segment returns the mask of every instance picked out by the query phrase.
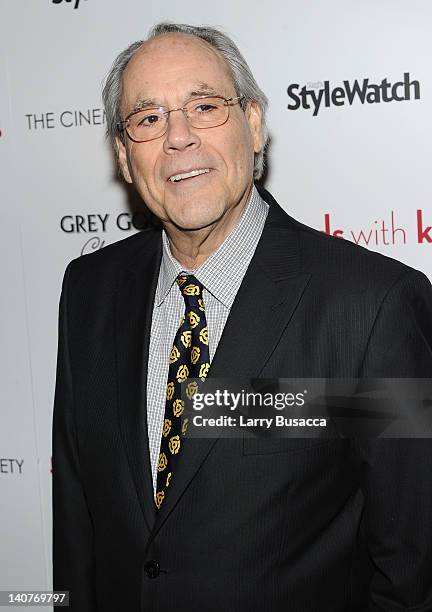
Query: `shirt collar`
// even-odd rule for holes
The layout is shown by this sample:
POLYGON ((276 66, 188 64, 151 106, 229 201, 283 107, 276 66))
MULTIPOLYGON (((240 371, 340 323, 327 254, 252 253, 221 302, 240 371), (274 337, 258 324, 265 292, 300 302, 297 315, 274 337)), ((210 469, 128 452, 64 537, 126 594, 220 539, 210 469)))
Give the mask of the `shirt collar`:
POLYGON ((228 309, 231 307, 257 245, 263 229, 269 207, 260 196, 254 185, 247 205, 236 227, 215 252, 195 270, 185 270, 177 260, 173 257, 166 232, 163 229, 162 236, 163 251, 158 285, 155 298, 156 305, 160 306, 166 298, 172 287, 179 273, 194 274, 204 287, 210 293, 228 309))

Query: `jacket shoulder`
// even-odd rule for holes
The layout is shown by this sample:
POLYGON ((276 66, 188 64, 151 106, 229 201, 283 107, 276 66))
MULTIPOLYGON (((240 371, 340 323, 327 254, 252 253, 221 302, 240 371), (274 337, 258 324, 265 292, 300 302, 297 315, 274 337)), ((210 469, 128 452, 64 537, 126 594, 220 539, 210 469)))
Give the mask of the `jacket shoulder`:
POLYGON ((126 238, 106 246, 98 251, 80 256, 69 263, 65 273, 65 280, 71 288, 82 294, 84 293, 91 294, 95 292, 110 292, 116 288, 120 272, 129 269, 139 271, 140 267, 152 260, 156 261, 160 255, 161 249, 161 231, 153 228, 148 228, 126 238))
POLYGON ((86 273, 99 272, 106 269, 116 271, 132 263, 137 256, 144 256, 148 253, 157 248, 161 239, 161 231, 153 228, 147 228, 125 238, 110 244, 94 252, 82 255, 71 261, 68 266, 75 272, 80 273, 86 273))
POLYGON ((358 290, 363 287, 370 289, 375 286, 385 290, 398 280, 406 276, 413 276, 422 277, 423 281, 429 282, 423 273, 395 259, 368 249, 343 238, 332 236, 303 224, 289 215, 268 192, 262 192, 262 196, 270 205, 272 211, 271 218, 273 223, 280 228, 284 227, 286 231, 297 238, 301 262, 301 268, 305 272, 321 276, 322 280, 327 283, 343 284, 346 288, 356 286, 358 290))

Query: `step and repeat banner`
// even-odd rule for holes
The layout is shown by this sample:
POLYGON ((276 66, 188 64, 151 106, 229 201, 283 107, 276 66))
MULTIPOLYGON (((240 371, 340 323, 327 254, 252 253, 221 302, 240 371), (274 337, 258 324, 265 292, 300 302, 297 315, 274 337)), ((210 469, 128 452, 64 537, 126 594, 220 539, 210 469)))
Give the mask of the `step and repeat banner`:
POLYGON ((266 4, 226 0, 208 4, 189 0, 152 3, 135 0, 2 0, 0 7, 1 36, 0 77, 0 152, 3 175, 0 188, 2 213, 0 325, 1 335, 0 498, 0 589, 51 589, 51 426, 57 339, 57 310, 62 276, 68 261, 138 232, 145 218, 138 198, 119 179, 105 135, 105 117, 101 102, 101 84, 115 56, 131 42, 143 38, 155 23, 165 20, 217 26, 232 36, 248 61, 260 85, 269 97, 270 144, 265 185, 292 216, 322 231, 401 260, 432 277, 432 68, 432 4, 427 0, 367 0, 360 3, 353 0, 302 2, 294 0, 267 0, 266 4))

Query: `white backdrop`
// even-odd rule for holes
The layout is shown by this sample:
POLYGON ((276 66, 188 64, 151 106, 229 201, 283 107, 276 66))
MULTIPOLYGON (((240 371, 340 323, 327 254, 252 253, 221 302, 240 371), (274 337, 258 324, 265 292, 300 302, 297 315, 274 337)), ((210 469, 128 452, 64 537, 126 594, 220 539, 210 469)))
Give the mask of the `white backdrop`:
POLYGON ((0 497, 0 589, 51 589, 51 421, 56 353, 58 297, 63 272, 68 260, 131 234, 128 196, 116 175, 104 134, 104 117, 101 105, 101 83, 117 53, 131 42, 144 37, 151 26, 162 19, 220 26, 235 39, 270 101, 269 119, 271 142, 266 185, 288 212, 302 221, 401 260, 432 276, 432 219, 430 167, 432 148, 432 6, 429 0, 327 0, 268 0, 264 3, 224 0, 207 5, 190 0, 151 3, 135 0, 1 0, 0 17, 2 26, 0 66, 0 161, 4 174, 0 188, 2 212, 0 327, 1 336, 0 497), (363 104, 357 96, 350 105, 340 87, 351 90, 356 84, 367 96, 363 104), (304 87, 304 105, 296 109, 294 95, 304 87), (321 95, 321 104, 314 116, 314 103, 321 95), (406 99, 388 101, 393 95, 406 99))

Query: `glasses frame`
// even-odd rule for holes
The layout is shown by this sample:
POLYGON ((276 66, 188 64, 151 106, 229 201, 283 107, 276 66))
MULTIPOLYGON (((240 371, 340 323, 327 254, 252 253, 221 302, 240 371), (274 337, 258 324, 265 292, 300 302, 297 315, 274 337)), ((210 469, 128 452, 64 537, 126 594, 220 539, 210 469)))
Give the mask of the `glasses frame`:
MULTIPOLYGON (((137 109, 128 114, 125 119, 117 123, 117 128, 121 135, 125 132, 130 140, 136 143, 148 142, 160 138, 166 134, 168 127, 168 120, 171 113, 177 111, 182 111, 190 126, 189 119, 186 106, 172 109, 169 109, 163 106, 144 108, 137 109), (155 137, 144 140, 135 140, 130 134, 128 130, 130 119, 133 116, 145 110, 152 111, 150 110, 159 110, 163 109, 165 114, 167 115, 167 119, 164 130, 162 133, 155 137)), ((221 123, 213 126, 204 126, 196 128, 193 125, 194 129, 209 129, 223 125, 229 120, 229 107, 239 103, 240 105, 245 96, 240 96, 228 98, 218 95, 203 95, 191 99, 185 104, 189 105, 191 102, 208 99, 219 99, 224 101, 224 105, 228 107, 228 111, 226 119, 221 123)))

